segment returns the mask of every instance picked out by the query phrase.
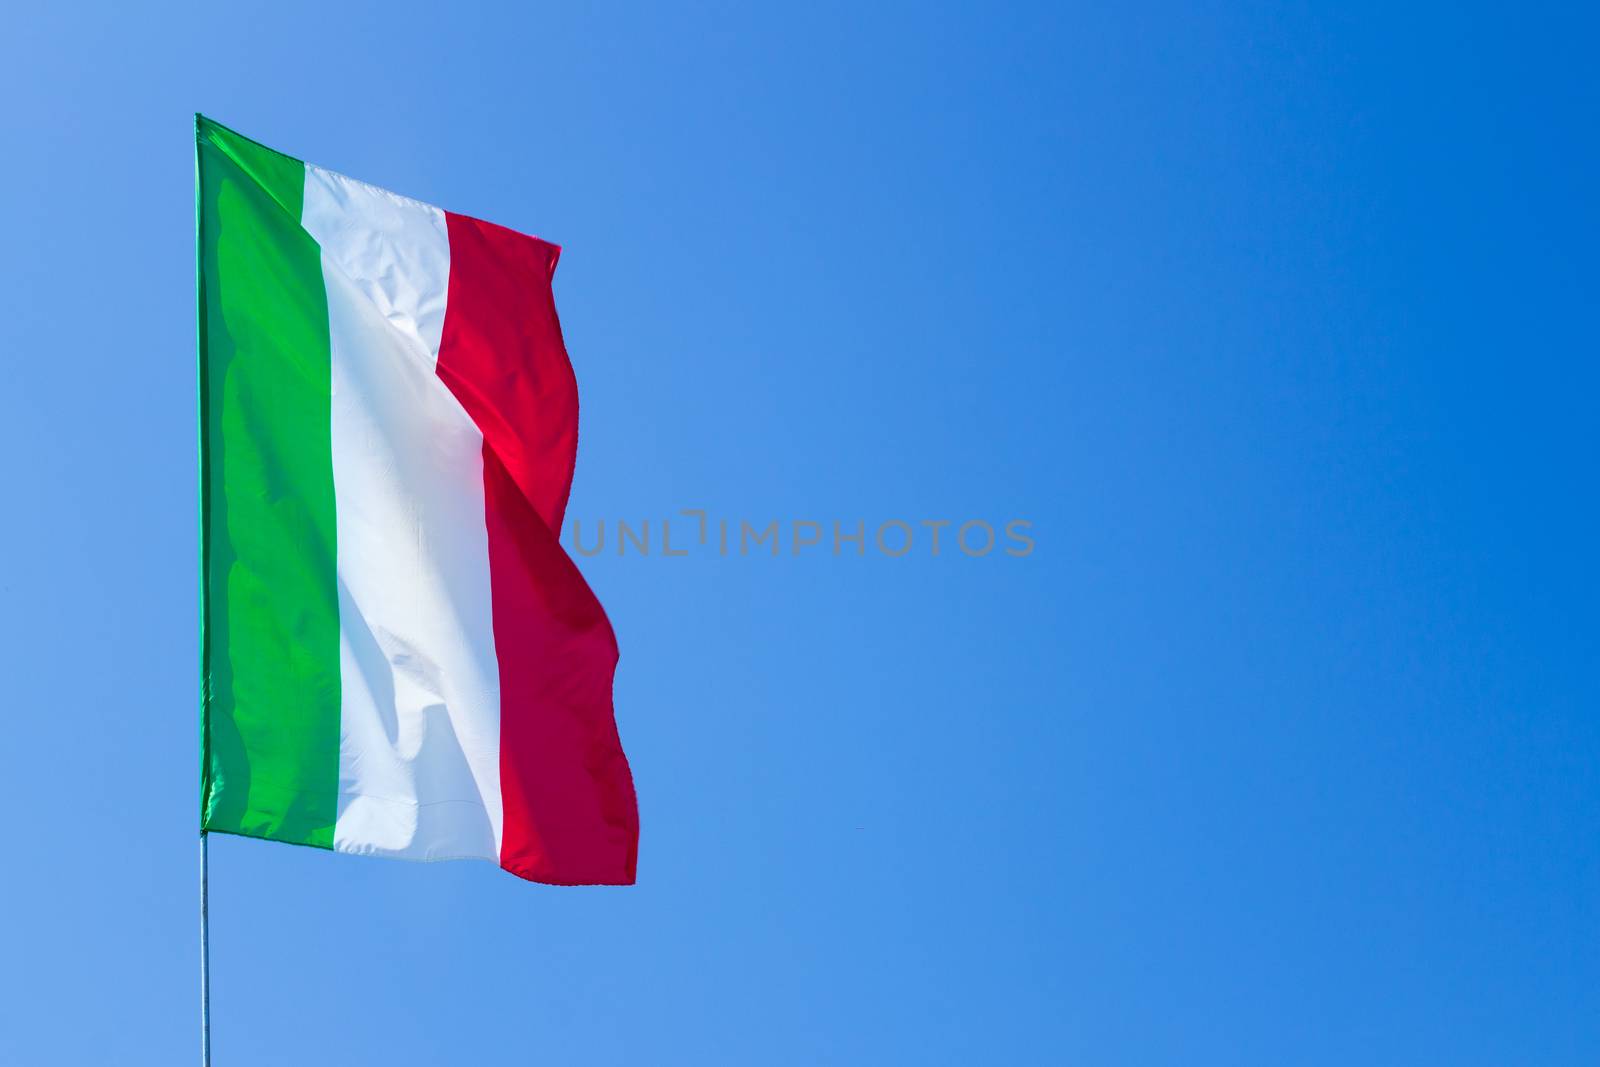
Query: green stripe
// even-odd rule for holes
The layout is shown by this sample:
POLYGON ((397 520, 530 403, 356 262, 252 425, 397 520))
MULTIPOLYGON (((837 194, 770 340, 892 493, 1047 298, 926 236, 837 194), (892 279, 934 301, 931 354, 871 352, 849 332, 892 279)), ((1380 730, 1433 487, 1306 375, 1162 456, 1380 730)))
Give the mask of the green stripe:
POLYGON ((318 245, 300 226, 305 165, 198 116, 202 601, 202 828, 331 848, 336 815, 340 732, 339 638, 335 567, 335 507, 331 460, 329 319, 318 245))

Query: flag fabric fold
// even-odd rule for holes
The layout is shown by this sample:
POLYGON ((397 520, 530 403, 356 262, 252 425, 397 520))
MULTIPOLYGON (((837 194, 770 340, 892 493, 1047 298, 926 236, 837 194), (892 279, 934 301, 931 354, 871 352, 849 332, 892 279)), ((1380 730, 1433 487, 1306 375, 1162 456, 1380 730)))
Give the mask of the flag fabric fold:
POLYGON ((555 884, 632 884, 639 828, 632 776, 615 727, 611 690, 618 649, 607 616, 557 539, 576 460, 578 401, 550 287, 560 248, 537 238, 430 206, 288 157, 196 116, 201 469, 202 828, 349 852, 420 860, 485 858, 524 878, 555 884))

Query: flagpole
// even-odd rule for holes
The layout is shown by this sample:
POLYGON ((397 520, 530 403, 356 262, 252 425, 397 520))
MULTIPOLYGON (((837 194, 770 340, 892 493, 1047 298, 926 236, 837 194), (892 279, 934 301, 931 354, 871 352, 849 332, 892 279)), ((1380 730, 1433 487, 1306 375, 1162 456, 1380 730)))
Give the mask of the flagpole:
POLYGON ((208 910, 208 835, 202 830, 200 837, 200 912, 201 937, 200 944, 201 992, 202 1067, 211 1067, 209 1007, 209 933, 208 910))

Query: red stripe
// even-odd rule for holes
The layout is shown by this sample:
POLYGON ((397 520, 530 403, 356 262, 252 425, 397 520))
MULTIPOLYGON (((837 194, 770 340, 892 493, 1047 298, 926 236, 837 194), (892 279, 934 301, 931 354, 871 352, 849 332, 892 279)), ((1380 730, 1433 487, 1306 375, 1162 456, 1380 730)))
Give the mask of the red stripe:
POLYGON ((500 865, 525 879, 556 884, 631 884, 635 877, 638 819, 631 773, 615 727, 611 686, 618 653, 606 613, 557 540, 576 459, 578 405, 576 385, 554 306, 551 284, 559 247, 477 219, 446 213, 451 257, 447 308, 437 372, 482 430, 493 623, 501 686, 501 780, 504 820, 500 865))

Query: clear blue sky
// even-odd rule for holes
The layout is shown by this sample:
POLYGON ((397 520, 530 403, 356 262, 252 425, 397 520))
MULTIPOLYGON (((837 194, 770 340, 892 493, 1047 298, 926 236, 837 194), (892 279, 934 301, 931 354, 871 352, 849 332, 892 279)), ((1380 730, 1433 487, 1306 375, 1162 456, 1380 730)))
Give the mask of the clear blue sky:
POLYGON ((1600 1059, 1600 720, 1596 611, 1596 25, 1567 8, 1352 5, 857 6, 556 9, 288 4, 16 9, 0 39, 6 239, 0 438, 7 494, 0 621, 7 712, 0 781, 7 861, 0 882, 0 1062, 169 1065, 196 1055, 196 567, 191 112, 205 113, 302 158, 565 245, 557 291, 585 405, 572 517, 643 520, 698 506, 733 520, 1031 520, 1034 554, 636 558, 583 560, 624 649, 615 695, 644 819, 638 887, 572 891, 528 885, 485 864, 409 865, 224 838, 213 843, 215 1037, 218 1067, 287 1064, 1591 1064, 1600 1059))

